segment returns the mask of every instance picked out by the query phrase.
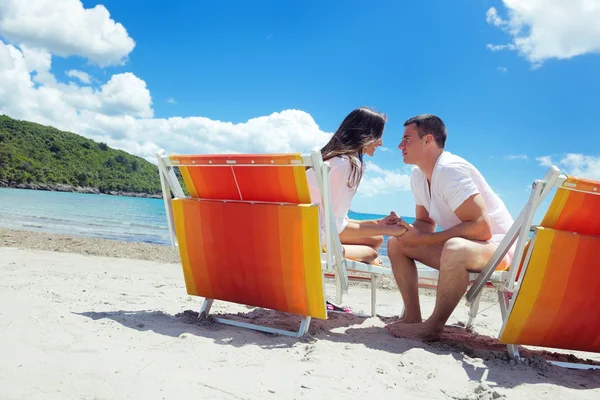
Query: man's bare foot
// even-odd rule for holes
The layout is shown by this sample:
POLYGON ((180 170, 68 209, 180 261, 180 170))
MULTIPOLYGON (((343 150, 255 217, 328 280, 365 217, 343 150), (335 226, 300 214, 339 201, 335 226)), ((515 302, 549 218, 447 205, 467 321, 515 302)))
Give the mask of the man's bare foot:
POLYGON ((421 323, 423 322, 422 318, 409 318, 405 316, 398 320, 399 323, 408 324, 414 324, 421 323))
POLYGON ((403 323, 402 321, 398 321, 385 326, 394 336, 398 337, 414 339, 418 339, 426 341, 435 341, 439 340, 443 331, 443 326, 441 329, 425 322, 415 323, 403 323))
POLYGON ((388 324, 396 323, 413 324, 423 322, 421 318, 407 318, 406 316, 400 317, 401 316, 396 316, 386 317, 380 316, 381 321, 388 324))

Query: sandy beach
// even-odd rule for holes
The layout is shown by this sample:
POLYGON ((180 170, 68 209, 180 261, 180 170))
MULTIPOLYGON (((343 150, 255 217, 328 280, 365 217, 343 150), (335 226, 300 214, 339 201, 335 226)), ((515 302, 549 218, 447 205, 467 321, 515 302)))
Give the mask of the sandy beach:
MULTIPOLYGON (((523 350, 524 363, 509 362, 504 348, 495 340, 501 325, 499 308, 491 292, 483 298, 472 334, 459 327, 467 321, 467 308, 462 301, 448 322, 453 325, 439 342, 426 343, 392 337, 383 326, 402 310, 402 301, 395 285, 388 281, 382 281, 378 294, 378 317, 366 318, 344 313, 331 313, 327 321, 313 320, 308 335, 300 339, 271 335, 198 320, 197 316, 202 300, 186 294, 177 254, 168 246, 118 242, 1 229, 0 237, 0 399, 178 399, 188 397, 218 399, 364 399, 368 397, 422 399, 536 399, 542 396, 547 398, 600 399, 600 371, 576 371, 553 366, 542 361, 540 354, 556 359, 577 360, 571 356, 551 355, 536 349, 523 350)), ((212 312, 255 322, 294 327, 299 323, 299 317, 216 301, 212 312)), ((343 302, 360 314, 369 311, 369 289, 354 284, 343 302)), ((434 305, 434 291, 423 290, 421 294, 424 316, 428 316, 434 305)), ((599 354, 574 353, 577 358, 600 362, 599 354)), ((327 283, 328 294, 333 294, 333 286, 327 283)))

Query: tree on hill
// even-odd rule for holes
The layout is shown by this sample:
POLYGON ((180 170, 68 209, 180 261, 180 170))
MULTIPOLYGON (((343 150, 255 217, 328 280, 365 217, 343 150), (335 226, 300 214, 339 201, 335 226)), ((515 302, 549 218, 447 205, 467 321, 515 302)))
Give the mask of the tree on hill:
POLYGON ((4 115, 0 115, 0 180, 8 183, 57 184, 95 188, 102 192, 117 191, 155 195, 161 193, 161 186, 157 167, 144 159, 119 150, 110 148, 106 143, 100 143, 73 133, 61 131, 54 128, 30 122, 16 120, 4 115))

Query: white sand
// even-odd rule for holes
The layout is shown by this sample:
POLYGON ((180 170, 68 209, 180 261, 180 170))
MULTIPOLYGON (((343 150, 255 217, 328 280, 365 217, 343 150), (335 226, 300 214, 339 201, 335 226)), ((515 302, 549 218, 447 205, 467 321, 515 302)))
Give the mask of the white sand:
MULTIPOLYGON (((600 372, 568 370, 538 362, 512 365, 506 360, 494 358, 494 352, 468 350, 468 346, 446 342, 431 344, 391 337, 380 318, 365 318, 333 313, 328 321, 313 320, 308 338, 299 339, 270 335, 228 326, 186 323, 178 314, 186 310, 198 310, 202 299, 189 297, 185 292, 180 265, 147 261, 15 248, 0 247, 0 399, 181 399, 185 398, 208 399, 365 399, 369 398, 486 399, 498 398, 521 399, 600 399, 600 372)), ((477 333, 496 337, 500 325, 498 304, 482 302, 475 328, 477 333)), ((282 323, 297 322, 299 318, 254 310, 235 304, 215 302, 213 311, 219 313, 243 313, 264 322, 265 316, 274 315, 282 323)), ((402 306, 399 293, 393 290, 379 290, 378 313, 388 316, 399 314, 402 306)), ((353 286, 344 302, 359 312, 369 311, 369 289, 353 286)), ((466 322, 467 308, 461 303, 448 323, 466 322)), ((422 295, 425 316, 429 315, 434 303, 434 297, 422 295)))

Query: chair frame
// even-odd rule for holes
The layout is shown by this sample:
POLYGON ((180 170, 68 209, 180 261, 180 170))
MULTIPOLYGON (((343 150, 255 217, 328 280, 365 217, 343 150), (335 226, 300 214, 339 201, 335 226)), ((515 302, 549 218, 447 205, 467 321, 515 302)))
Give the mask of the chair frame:
MULTIPOLYGON (((328 163, 323 161, 319 150, 315 149, 308 154, 302 154, 302 162, 292 161, 289 166, 301 166, 314 168, 321 195, 325 223, 325 242, 326 248, 332 251, 321 251, 321 263, 325 278, 335 279, 336 295, 336 303, 341 304, 344 294, 348 294, 349 281, 371 281, 371 315, 376 316, 376 286, 377 278, 382 275, 392 275, 391 269, 358 262, 343 257, 342 247, 334 218, 330 190, 330 167, 328 163), (348 271, 371 274, 371 277, 348 276, 348 271)), ((212 168, 225 166, 221 165, 173 164, 164 150, 156 153, 163 197, 172 247, 178 249, 179 245, 174 227, 173 213, 171 201, 176 198, 187 198, 173 169, 178 166, 212 168)), ((265 332, 300 337, 307 333, 311 317, 303 317, 298 331, 293 332, 220 318, 214 319, 218 322, 239 327, 248 328, 265 332)), ((214 299, 205 299, 200 312, 208 316, 214 299)), ((227 162, 231 165, 258 166, 265 167, 271 166, 275 164, 238 164, 235 159, 235 155, 231 155, 232 159, 227 162)), ((320 248, 323 249, 320 233, 319 238, 320 248)), ((250 203, 260 203, 253 201, 246 201, 250 203)), ((284 204, 278 201, 273 204, 284 204)))

